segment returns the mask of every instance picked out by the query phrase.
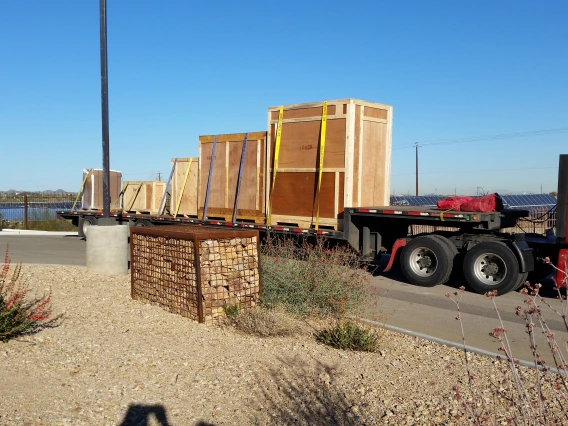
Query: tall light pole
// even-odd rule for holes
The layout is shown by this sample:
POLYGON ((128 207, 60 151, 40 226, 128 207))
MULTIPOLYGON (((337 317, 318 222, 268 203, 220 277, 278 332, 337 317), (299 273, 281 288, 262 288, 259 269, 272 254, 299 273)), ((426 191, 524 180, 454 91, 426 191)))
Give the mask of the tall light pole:
POLYGON ((419 183, 418 174, 418 146, 419 148, 418 142, 415 142, 416 156, 416 196, 420 195, 419 194, 419 188, 418 181, 419 183))
POLYGON ((108 101, 108 75, 107 52, 107 33, 106 10, 106 0, 100 0, 100 46, 101 68, 101 91, 102 113, 102 139, 103 161, 103 218, 110 218, 110 193, 109 189, 110 173, 109 150, 109 124, 108 101))

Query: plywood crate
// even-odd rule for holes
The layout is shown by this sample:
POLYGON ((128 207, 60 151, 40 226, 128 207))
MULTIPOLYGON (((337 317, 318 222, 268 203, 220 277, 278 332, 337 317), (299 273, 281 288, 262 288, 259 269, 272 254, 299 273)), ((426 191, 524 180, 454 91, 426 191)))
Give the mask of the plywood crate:
POLYGON ((252 230, 227 230, 187 225, 166 225, 157 227, 130 227, 131 265, 131 298, 159 306, 166 310, 202 323, 211 324, 218 323, 226 317, 225 308, 231 306, 237 306, 240 311, 245 311, 259 304, 262 290, 259 268, 259 232, 252 230))
MULTIPOLYGON (((103 169, 89 169, 87 170, 83 170, 83 179, 84 183, 81 204, 81 208, 84 210, 103 210, 103 169)), ((119 171, 109 170, 109 191, 111 208, 119 209, 121 206, 122 173, 119 171)))
POLYGON ((172 167, 176 166, 173 172, 171 184, 170 214, 173 216, 190 217, 197 217, 198 178, 199 170, 199 158, 195 157, 179 158, 171 160, 172 167))
MULTIPOLYGON (((218 135, 208 202, 207 218, 214 218, 232 220, 243 145, 245 133, 218 135)), ((248 136, 237 209, 237 219, 259 223, 265 223, 265 178, 266 132, 250 132, 248 136)), ((200 160, 199 173, 199 218, 203 217, 208 180, 214 142, 214 135, 199 137, 199 156, 200 160)))
POLYGON ((280 107, 269 107, 268 112, 267 178, 266 194, 267 210, 271 210, 269 225, 295 225, 305 228, 314 227, 319 203, 319 228, 341 230, 342 223, 341 218, 344 207, 381 206, 390 204, 391 149, 392 143, 392 106, 353 99, 327 101, 327 130, 320 192, 318 193, 320 142, 323 102, 289 105, 284 105, 280 148, 274 188, 271 193, 272 186, 275 143, 280 107))
POLYGON ((125 183, 123 191, 123 208, 125 211, 154 214, 158 212, 166 186, 166 183, 161 181, 129 181, 125 183))

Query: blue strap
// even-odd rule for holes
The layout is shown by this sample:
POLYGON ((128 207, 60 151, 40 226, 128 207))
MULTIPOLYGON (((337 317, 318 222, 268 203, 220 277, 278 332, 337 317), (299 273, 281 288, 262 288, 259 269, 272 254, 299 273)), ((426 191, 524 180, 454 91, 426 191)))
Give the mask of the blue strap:
POLYGON ((242 179, 242 175, 244 167, 244 161, 246 156, 246 152, 248 139, 248 133, 246 133, 244 139, 243 144, 240 164, 238 177, 236 193, 235 198, 233 216, 233 222, 236 222, 239 194, 240 196, 240 188, 242 179))
POLYGON ((202 220, 205 220, 207 217, 208 204, 213 171, 216 149, 217 139, 217 135, 215 135, 213 145, 210 165, 208 177, 207 187, 205 197, 204 209, 203 214, 202 220))

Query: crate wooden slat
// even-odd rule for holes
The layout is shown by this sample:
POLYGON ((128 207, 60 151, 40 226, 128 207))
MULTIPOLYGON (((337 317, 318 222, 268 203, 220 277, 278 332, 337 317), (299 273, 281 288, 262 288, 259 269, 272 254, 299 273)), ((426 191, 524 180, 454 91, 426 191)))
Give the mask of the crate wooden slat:
MULTIPOLYGON (((177 158, 175 169, 172 176, 170 206, 170 214, 174 215, 179 202, 179 207, 177 212, 177 216, 197 217, 198 182, 199 166, 199 157, 193 157, 191 158, 177 158), (180 203, 180 195, 184 180, 191 161, 191 167, 183 190, 183 194, 180 203)), ((172 168, 175 159, 171 160, 172 168)))
MULTIPOLYGON (((103 209, 103 169, 90 169, 83 171, 83 179, 85 182, 83 189, 83 193, 81 203, 81 208, 87 210, 99 210, 103 209), (85 176, 87 176, 86 181, 85 176)), ((122 173, 119 171, 110 170, 109 173, 110 178, 109 183, 109 189, 111 208, 122 208, 120 200, 121 199, 120 195, 122 188, 122 173)))
POLYGON ((165 182, 157 181, 129 181, 125 183, 123 191, 123 209, 130 212, 149 213, 154 214, 158 212, 166 184, 165 182))
POLYGON ((273 174, 275 140, 280 107, 269 107, 268 112, 268 135, 266 171, 267 181, 265 194, 267 210, 271 209, 271 226, 281 224, 314 227, 319 203, 319 227, 341 230, 341 215, 345 206, 359 207, 366 206, 389 205, 390 199, 391 152, 392 142, 392 106, 348 98, 328 101, 326 141, 322 174, 321 190, 318 194, 319 155, 323 102, 289 105, 283 107, 283 120, 279 158, 274 189, 271 193, 273 174))
POLYGON ((168 225, 157 227, 130 227, 131 267, 131 298, 159 306, 166 310, 202 323, 211 324, 219 323, 226 317, 225 306, 237 306, 241 312, 259 304, 262 288, 259 270, 259 232, 252 230, 229 230, 192 226, 181 226, 168 225))
MULTIPOLYGON (((207 218, 232 218, 234 207, 242 150, 245 134, 241 133, 218 135, 208 204, 207 218)), ((265 223, 265 184, 266 132, 249 132, 247 142, 247 148, 242 176, 237 209, 237 219, 265 223)), ((205 198, 213 148, 214 136, 208 135, 199 137, 199 194, 198 217, 202 219, 204 212, 205 198)))

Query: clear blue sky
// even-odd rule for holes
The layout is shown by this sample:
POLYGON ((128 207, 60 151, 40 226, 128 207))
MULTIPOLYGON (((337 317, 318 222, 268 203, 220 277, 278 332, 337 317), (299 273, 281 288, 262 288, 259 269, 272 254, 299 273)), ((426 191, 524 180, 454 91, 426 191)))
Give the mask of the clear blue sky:
MULTIPOLYGON (((122 171, 125 179, 155 179, 158 172, 167 177, 172 157, 197 156, 198 135, 265 130, 268 106, 350 97, 394 105, 392 193, 414 193, 414 142, 420 142, 420 193, 475 193, 477 186, 487 191, 551 191, 556 189, 558 154, 568 152, 568 1, 367 1, 331 2, 307 1, 185 1, 107 0, 111 168, 122 171), (431 142, 545 130, 564 130, 520 137, 479 139, 473 142, 427 145, 431 142)), ((83 168, 102 167, 99 26, 99 0, 3 1, 0 17, 1 56, 0 127, 1 152, 0 190, 79 189, 83 168)))

